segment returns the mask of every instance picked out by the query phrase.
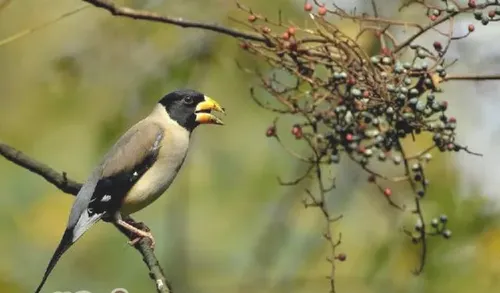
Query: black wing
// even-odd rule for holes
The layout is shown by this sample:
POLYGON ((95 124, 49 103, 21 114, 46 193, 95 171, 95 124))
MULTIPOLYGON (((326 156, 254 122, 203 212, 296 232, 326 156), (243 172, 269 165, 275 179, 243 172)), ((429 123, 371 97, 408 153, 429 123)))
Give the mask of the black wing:
POLYGON ((88 206, 87 211, 88 215, 99 214, 105 214, 110 217, 119 209, 124 198, 128 192, 155 162, 158 156, 160 148, 160 143, 163 138, 164 133, 159 126, 153 125, 157 127, 150 127, 140 132, 135 132, 130 138, 123 141, 122 146, 117 142, 117 149, 108 156, 103 167, 103 174, 97 183, 88 206), (134 143, 128 144, 133 138, 134 143))

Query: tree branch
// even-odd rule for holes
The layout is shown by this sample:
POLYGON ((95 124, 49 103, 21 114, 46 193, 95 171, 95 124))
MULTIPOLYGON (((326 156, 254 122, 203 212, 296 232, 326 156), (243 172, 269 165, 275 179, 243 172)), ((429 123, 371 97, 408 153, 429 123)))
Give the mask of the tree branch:
MULTIPOLYGON (((76 195, 81 187, 83 185, 66 177, 66 172, 59 173, 47 165, 29 157, 20 151, 13 148, 6 144, 0 142, 0 155, 17 165, 22 167, 38 175, 39 175, 62 191, 68 194, 76 195)), ((145 263, 148 267, 150 276, 155 282, 155 286, 158 293, 172 293, 172 290, 154 253, 153 249, 150 248, 149 239, 143 238, 134 246, 141 254, 145 263)), ((127 231, 117 227, 120 232, 121 232, 131 240, 136 238, 127 231)), ((136 223, 145 226, 142 223, 136 223)))
POLYGON ((500 74, 484 75, 452 75, 450 74, 443 78, 443 81, 460 80, 478 81, 483 80, 500 80, 500 74))
POLYGON ((244 32, 229 28, 216 24, 210 24, 186 20, 182 18, 176 18, 165 16, 163 16, 153 12, 133 9, 128 7, 115 5, 113 1, 107 0, 81 0, 97 7, 105 9, 113 15, 128 18, 144 20, 155 22, 170 24, 184 28, 197 28, 216 32, 238 38, 260 42, 267 43, 267 39, 261 36, 244 32))

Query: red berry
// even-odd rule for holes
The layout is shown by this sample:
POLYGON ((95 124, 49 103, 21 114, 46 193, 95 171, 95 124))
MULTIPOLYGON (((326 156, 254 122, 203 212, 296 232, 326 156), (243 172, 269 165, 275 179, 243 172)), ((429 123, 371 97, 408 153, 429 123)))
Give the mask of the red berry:
POLYGON ((288 30, 288 34, 291 36, 295 35, 296 29, 293 27, 289 27, 288 30))
POLYGON ((455 117, 450 117, 448 121, 451 123, 456 123, 456 121, 457 121, 455 117))
POLYGON ((294 125, 292 128, 292 134, 296 137, 294 138, 298 139, 302 138, 302 134, 303 135, 301 127, 298 125, 294 125))
POLYGON ((435 49, 435 50, 440 51, 442 50, 442 45, 439 41, 435 41, 433 44, 433 45, 435 49))
POLYGON ((304 10, 309 12, 309 10, 310 12, 313 8, 312 4, 308 3, 305 3, 304 8, 304 10))
POLYGON ((468 6, 471 8, 476 8, 476 0, 469 0, 468 2, 468 6))
POLYGON ((431 21, 435 21, 437 18, 437 16, 435 15, 431 15, 430 18, 431 21))
POLYGON ((267 34, 271 32, 271 29, 270 28, 265 26, 266 27, 262 27, 262 29, 261 29, 263 33, 267 34))
POLYGON ((346 260, 347 257, 345 253, 339 253, 336 257, 336 259, 342 262, 346 260))
POLYGON ((346 137, 347 142, 348 141, 352 141, 353 139, 353 135, 351 134, 347 134, 346 137))
POLYGON ((276 135, 276 127, 274 126, 269 126, 266 132, 266 136, 268 137, 272 137, 276 135))
POLYGON ((318 13, 318 14, 322 16, 326 15, 327 11, 326 7, 322 6, 320 8, 319 6, 318 13))
POLYGON ((245 42, 241 42, 240 45, 241 48, 245 50, 249 48, 249 47, 248 43, 245 42))
POLYGON ((348 85, 352 85, 356 84, 356 80, 355 78, 351 76, 351 77, 348 78, 347 83, 348 85))
POLYGON ((392 190, 389 188, 385 188, 384 190, 384 194, 387 198, 388 197, 392 195, 392 190))
POLYGON ((348 258, 347 257, 345 253, 339 253, 337 256, 337 258, 338 260, 343 262, 344 261, 348 258))
POLYGON ((475 30, 475 26, 473 24, 469 24, 468 29, 469 32, 473 32, 475 30))
POLYGON ((368 98, 370 96, 370 92, 366 90, 363 92, 363 96, 364 98, 368 98))
POLYGON ((488 16, 491 18, 494 18, 496 14, 495 10, 491 10, 488 12, 488 16))
POLYGON ((290 34, 288 32, 284 32, 282 35, 282 37, 284 40, 288 40, 290 38, 290 34))
POLYGON ((254 15, 252 14, 248 16, 248 20, 249 22, 253 22, 258 18, 254 15))

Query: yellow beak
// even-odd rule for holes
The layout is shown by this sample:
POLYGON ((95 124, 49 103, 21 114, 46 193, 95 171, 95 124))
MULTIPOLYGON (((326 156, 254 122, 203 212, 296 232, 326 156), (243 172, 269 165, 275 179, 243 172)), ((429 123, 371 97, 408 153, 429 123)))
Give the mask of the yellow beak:
POLYGON ((217 117, 211 114, 210 112, 213 111, 219 112, 225 114, 224 108, 220 106, 217 102, 209 97, 205 96, 205 99, 197 105, 195 109, 196 121, 201 124, 212 124, 223 125, 224 123, 217 117))

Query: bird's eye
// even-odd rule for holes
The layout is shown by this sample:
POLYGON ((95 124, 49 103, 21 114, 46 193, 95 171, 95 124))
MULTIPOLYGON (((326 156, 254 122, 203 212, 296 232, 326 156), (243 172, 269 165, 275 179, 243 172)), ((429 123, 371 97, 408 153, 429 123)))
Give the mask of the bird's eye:
POLYGON ((184 97, 183 102, 188 105, 189 105, 193 104, 193 100, 191 96, 188 96, 184 97))

